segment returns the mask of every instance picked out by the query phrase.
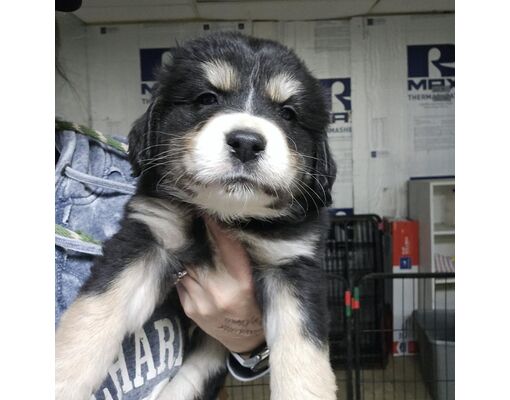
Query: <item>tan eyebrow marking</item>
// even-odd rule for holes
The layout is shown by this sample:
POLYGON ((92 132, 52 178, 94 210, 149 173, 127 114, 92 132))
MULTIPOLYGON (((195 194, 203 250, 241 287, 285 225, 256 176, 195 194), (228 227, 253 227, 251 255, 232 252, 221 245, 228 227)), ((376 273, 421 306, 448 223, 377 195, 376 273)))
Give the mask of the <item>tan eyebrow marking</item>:
POLYGON ((301 83, 295 79, 290 75, 286 73, 281 73, 277 75, 272 77, 266 84, 266 93, 274 102, 278 103, 282 103, 292 96, 300 92, 302 88, 301 83))
POLYGON ((231 91, 235 89, 239 86, 239 82, 237 74, 234 68, 230 64, 225 61, 219 60, 215 60, 202 63, 202 67, 205 73, 207 78, 212 85, 218 89, 225 91, 231 91))

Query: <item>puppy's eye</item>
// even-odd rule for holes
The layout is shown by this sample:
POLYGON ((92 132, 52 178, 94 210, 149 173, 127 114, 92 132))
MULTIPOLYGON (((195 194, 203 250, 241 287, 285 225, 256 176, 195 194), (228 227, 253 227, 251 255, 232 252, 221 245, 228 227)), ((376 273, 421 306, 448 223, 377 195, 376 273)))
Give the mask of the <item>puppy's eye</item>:
POLYGON ((216 94, 210 92, 206 92, 206 93, 201 94, 196 100, 197 103, 203 105, 209 105, 216 104, 218 101, 216 94))
POLYGON ((294 120, 296 117, 296 112, 294 108, 290 106, 286 105, 282 107, 280 111, 280 116, 284 119, 290 121, 290 120, 294 120))

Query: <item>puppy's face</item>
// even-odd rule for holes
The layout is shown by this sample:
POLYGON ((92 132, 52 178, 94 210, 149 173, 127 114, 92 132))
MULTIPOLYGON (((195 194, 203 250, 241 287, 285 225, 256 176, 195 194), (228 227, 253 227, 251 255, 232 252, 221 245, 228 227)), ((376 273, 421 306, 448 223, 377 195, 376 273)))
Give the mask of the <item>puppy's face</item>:
POLYGON ((130 135, 130 153, 134 165, 160 194, 168 194, 194 204, 225 219, 250 217, 269 218, 307 212, 309 208, 319 208, 330 202, 330 191, 334 176, 334 164, 329 155, 325 134, 328 119, 320 86, 294 54, 286 48, 274 42, 249 38, 234 34, 218 34, 193 41, 175 51, 171 63, 163 67, 152 103, 147 112, 136 124, 130 135))

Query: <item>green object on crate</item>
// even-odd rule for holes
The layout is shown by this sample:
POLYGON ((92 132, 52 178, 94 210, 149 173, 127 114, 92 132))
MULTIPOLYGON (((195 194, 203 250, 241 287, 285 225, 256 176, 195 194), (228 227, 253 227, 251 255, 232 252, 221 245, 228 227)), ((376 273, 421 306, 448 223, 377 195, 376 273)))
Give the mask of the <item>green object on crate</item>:
POLYGON ((353 298, 351 304, 352 309, 354 310, 358 310, 360 307, 360 292, 359 287, 355 287, 353 293, 353 298))
POLYGON ((348 290, 344 292, 345 314, 346 313, 346 318, 350 318, 352 314, 352 309, 351 305, 352 303, 352 299, 351 292, 348 290))

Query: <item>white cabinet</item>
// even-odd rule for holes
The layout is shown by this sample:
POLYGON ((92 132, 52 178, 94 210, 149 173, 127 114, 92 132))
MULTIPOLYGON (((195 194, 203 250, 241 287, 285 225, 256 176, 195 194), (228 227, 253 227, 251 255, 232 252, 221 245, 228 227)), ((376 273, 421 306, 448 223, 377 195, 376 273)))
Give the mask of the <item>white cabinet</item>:
MULTIPOLYGON (((419 244, 420 272, 455 272, 455 179, 437 179, 413 179, 409 181, 409 218, 419 221, 419 244)), ((419 284, 419 306, 426 309, 441 308, 454 309, 455 285, 455 279, 424 279, 419 284)))

